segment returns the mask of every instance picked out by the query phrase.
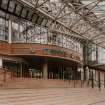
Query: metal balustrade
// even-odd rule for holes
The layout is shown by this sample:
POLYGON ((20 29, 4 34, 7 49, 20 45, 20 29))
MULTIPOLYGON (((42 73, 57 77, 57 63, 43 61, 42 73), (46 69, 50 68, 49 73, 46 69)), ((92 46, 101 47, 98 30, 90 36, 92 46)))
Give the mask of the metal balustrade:
MULTIPOLYGON (((17 85, 21 84, 20 87, 16 87, 19 88, 21 88, 21 86, 25 87, 30 88, 30 86, 26 86, 27 84, 34 85, 31 87, 35 88, 37 86, 37 83, 39 87, 39 88, 42 87, 55 87, 76 88, 99 88, 99 90, 104 89, 105 87, 105 77, 104 80, 101 80, 100 77, 100 72, 98 75, 98 81, 96 77, 95 79, 92 71, 92 76, 90 71, 89 75, 89 79, 85 79, 87 80, 81 78, 83 74, 79 75, 78 73, 74 72, 73 74, 73 78, 62 76, 62 79, 59 74, 53 73, 48 73, 48 79, 44 79, 43 77, 43 73, 41 72, 29 73, 23 72, 21 76, 19 76, 17 72, 15 70, 11 70, 4 68, 0 68, 0 86, 2 87, 6 87, 6 85, 8 89, 8 84, 10 88, 15 88, 15 85, 17 85), (39 85, 38 83, 40 83, 39 85), (11 87, 12 86, 14 87, 11 87)), ((85 78, 87 77, 82 77, 85 78)))

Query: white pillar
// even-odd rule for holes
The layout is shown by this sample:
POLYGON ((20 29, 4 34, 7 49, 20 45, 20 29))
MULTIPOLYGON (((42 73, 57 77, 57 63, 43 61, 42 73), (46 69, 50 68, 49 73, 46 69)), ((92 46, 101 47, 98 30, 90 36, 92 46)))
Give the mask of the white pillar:
POLYGON ((84 70, 82 66, 80 70, 81 72, 81 80, 84 80, 84 70))
POLYGON ((10 19, 9 22, 9 40, 8 40, 11 45, 12 42, 12 23, 10 19))
POLYGON ((1 56, 0 59, 0 68, 3 68, 3 60, 1 56))
POLYGON ((48 65, 46 61, 45 61, 43 65, 43 77, 44 79, 48 79, 48 65))
POLYGON ((86 79, 89 80, 89 67, 87 65, 86 70, 86 79))

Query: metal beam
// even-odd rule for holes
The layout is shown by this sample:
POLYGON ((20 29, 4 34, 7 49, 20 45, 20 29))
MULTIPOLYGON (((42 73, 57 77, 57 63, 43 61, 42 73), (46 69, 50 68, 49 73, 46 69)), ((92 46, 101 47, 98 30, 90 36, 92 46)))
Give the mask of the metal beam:
POLYGON ((47 2, 51 0, 45 0, 44 2, 37 6, 37 8, 41 7, 42 6, 47 2))
POLYGON ((9 7, 10 0, 9 0, 7 4, 7 11, 9 7))
POLYGON ((2 1, 3 0, 0 0, 0 6, 1 8, 2 1))
MULTIPOLYGON (((38 11, 49 18, 53 21, 55 20, 55 17, 52 16, 47 13, 39 8, 36 8, 37 12, 38 11)), ((69 31, 76 33, 74 34, 81 35, 75 31, 70 29, 71 28, 67 28, 69 27, 65 25, 65 24, 58 20, 56 20, 56 22, 66 29, 71 30, 69 31)), ((32 3, 28 2, 25 0, 16 0, 19 2, 23 3, 28 6, 33 8, 34 10, 34 5, 32 3)), ((82 37, 83 37, 83 36, 82 35, 82 37)))

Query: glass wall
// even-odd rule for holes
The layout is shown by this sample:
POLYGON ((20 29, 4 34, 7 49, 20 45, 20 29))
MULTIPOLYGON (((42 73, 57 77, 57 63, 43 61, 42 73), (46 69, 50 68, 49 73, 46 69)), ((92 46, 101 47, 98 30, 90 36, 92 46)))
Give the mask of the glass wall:
POLYGON ((39 26, 35 24, 31 23, 33 22, 25 21, 26 20, 15 18, 17 17, 10 16, 9 15, 4 13, 5 12, 0 11, 0 40, 7 41, 8 41, 9 31, 9 27, 10 27, 12 31, 11 33, 12 37, 12 42, 15 43, 33 43, 46 44, 58 46, 65 48, 70 49, 77 52, 81 53, 82 49, 82 47, 80 43, 75 40, 71 38, 71 36, 49 31, 46 27, 39 26), (9 21, 9 17, 10 17, 11 21, 11 27, 8 25, 10 24, 9 21), (7 17, 8 15, 8 19, 7 17))
POLYGON ((22 43, 20 42, 26 43, 26 39, 27 41, 26 36, 27 35, 25 31, 26 29, 26 23, 22 22, 24 23, 14 22, 12 20, 12 42, 18 43, 22 43))
POLYGON ((105 64, 105 49, 101 47, 98 47, 98 63, 105 64))
POLYGON ((0 12, 0 40, 7 41, 8 41, 8 19, 7 21, 6 16, 1 10, 0 12))
POLYGON ((35 43, 46 44, 59 46, 61 47, 70 49, 77 52, 82 53, 82 47, 80 43, 70 37, 70 36, 51 32, 46 28, 41 26, 35 25, 30 22, 22 21, 21 20, 19 24, 19 20, 18 22, 12 22, 12 35, 13 35, 12 39, 13 43, 35 43))

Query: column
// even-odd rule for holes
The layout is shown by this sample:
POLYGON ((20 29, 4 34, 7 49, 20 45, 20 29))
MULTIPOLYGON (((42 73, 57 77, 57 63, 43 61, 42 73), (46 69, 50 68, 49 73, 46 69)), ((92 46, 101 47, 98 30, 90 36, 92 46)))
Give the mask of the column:
POLYGON ((93 70, 91 71, 92 73, 92 88, 94 88, 94 77, 93 70))
POLYGON ((80 71, 81 79, 80 77, 81 83, 81 89, 83 86, 84 74, 84 68, 82 67, 81 66, 80 71))
POLYGON ((65 80, 65 75, 64 64, 62 67, 63 76, 63 80, 65 80))
POLYGON ((44 79, 48 79, 48 64, 46 60, 43 65, 43 77, 44 79))
POLYGON ((9 22, 9 39, 8 40, 11 45, 12 42, 12 23, 10 19, 9 22))
POLYGON ((24 76, 23 75, 23 70, 22 61, 20 64, 20 77, 24 76))
POLYGON ((101 89, 101 82, 100 78, 101 80, 100 75, 100 71, 98 71, 98 82, 99 86, 98 84, 99 89, 101 89))
POLYGON ((89 80, 89 69, 87 65, 86 70, 85 74, 86 72, 86 80, 89 80))
POLYGON ((3 60, 1 56, 0 59, 0 68, 3 68, 3 60))
POLYGON ((81 72, 81 80, 84 80, 84 68, 82 66, 80 70, 81 72))

